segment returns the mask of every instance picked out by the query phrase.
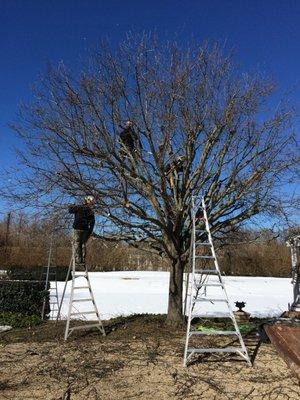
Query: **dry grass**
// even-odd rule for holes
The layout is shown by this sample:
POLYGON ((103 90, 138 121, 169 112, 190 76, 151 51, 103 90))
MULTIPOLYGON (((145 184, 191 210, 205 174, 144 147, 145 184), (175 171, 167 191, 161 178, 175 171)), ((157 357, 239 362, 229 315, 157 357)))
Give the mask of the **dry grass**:
MULTIPOLYGON (((130 399, 156 400, 207 399, 225 400, 240 399, 265 400, 298 399, 300 392, 298 382, 270 344, 264 344, 260 347, 252 368, 234 358, 224 361, 210 356, 199 362, 194 362, 187 368, 182 367, 182 355, 184 343, 184 330, 171 331, 165 326, 162 317, 133 317, 107 323, 108 336, 103 337, 96 333, 84 333, 71 337, 67 343, 62 341, 63 324, 56 326, 51 322, 31 330, 19 330, 1 335, 0 363, 1 361, 0 399, 80 400, 85 399, 97 400, 130 399)), ((247 337, 247 342, 252 354, 257 344, 257 335, 247 337)))

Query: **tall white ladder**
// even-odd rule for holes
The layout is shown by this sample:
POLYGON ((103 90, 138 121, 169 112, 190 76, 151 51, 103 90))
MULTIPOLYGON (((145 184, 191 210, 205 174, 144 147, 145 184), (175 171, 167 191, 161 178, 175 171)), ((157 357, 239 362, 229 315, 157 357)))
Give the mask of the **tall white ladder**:
MULTIPOLYGON (((49 249, 47 266, 43 267, 42 274, 42 281, 45 281, 45 293, 47 293, 49 284, 50 285, 49 292, 49 299, 50 311, 49 318, 53 320, 58 311, 59 307, 58 293, 57 282, 57 267, 53 260, 54 232, 52 232, 50 241, 50 245, 49 249)), ((44 319, 46 310, 47 295, 44 296, 41 314, 42 319, 44 319)))
POLYGON ((74 254, 72 256, 66 278, 61 300, 60 303, 57 316, 57 321, 61 316, 61 311, 70 274, 72 275, 71 288, 67 319, 64 337, 66 341, 73 331, 78 330, 84 330, 92 328, 97 328, 105 337, 105 332, 94 297, 90 282, 90 281, 87 265, 84 266, 84 271, 76 271, 76 266, 74 254), (79 318, 87 321, 86 315, 87 316, 93 315, 97 318, 89 323, 71 326, 71 319, 75 318, 77 322, 79 318), (86 304, 86 303, 91 305, 90 310, 79 310, 80 304, 86 304), (84 283, 77 283, 78 281, 84 279, 84 283))
POLYGON ((192 267, 188 313, 188 319, 183 364, 185 367, 195 354, 214 353, 235 353, 239 355, 251 366, 251 362, 234 314, 232 310, 220 270, 212 239, 204 197, 201 200, 201 205, 196 214, 201 216, 196 219, 195 201, 193 196, 191 208, 192 228, 191 247, 191 259, 192 267), (206 330, 196 330, 192 323, 193 319, 205 316, 200 307, 209 304, 215 305, 222 303, 226 308, 226 316, 230 318, 233 326, 233 330, 216 330, 212 329, 206 330), (199 340, 202 335, 215 335, 218 337, 230 336, 238 338, 239 346, 215 347, 198 347, 199 340), (208 295, 210 286, 220 294, 211 297, 208 295), (190 341, 197 340, 198 344, 190 347, 190 341), (199 304, 200 310, 195 312, 195 310, 199 304), (197 229, 199 225, 202 229, 197 229))

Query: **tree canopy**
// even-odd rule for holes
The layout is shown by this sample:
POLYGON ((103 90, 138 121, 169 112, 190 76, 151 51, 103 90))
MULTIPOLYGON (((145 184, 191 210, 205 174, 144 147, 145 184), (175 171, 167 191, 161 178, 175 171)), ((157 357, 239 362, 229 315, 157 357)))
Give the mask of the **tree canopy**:
POLYGON ((292 176, 297 160, 292 122, 293 111, 282 103, 274 110, 270 109, 275 83, 257 74, 253 75, 243 74, 237 69, 230 55, 226 55, 218 45, 194 43, 184 48, 175 42, 162 44, 151 35, 130 36, 115 49, 106 44, 102 44, 79 74, 74 74, 62 64, 49 68, 37 87, 33 104, 22 106, 19 121, 13 126, 25 143, 25 148, 19 154, 22 165, 27 167, 18 176, 21 190, 13 190, 14 197, 36 204, 61 205, 80 195, 91 194, 95 196, 99 215, 109 221, 115 228, 118 238, 167 256, 171 264, 170 301, 178 311, 175 318, 181 314, 182 275, 188 260, 190 232, 190 201, 192 195, 205 195, 213 234, 226 233, 241 223, 261 213, 268 215, 282 215, 284 208, 280 188, 292 176), (120 142, 120 134, 127 120, 132 121, 134 132, 138 139, 134 152, 120 142))

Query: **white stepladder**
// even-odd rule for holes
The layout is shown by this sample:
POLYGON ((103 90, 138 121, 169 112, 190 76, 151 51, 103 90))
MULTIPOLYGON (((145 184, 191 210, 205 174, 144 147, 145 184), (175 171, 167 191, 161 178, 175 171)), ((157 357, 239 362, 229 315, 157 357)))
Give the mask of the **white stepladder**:
MULTIPOLYGON (((53 252, 54 236, 54 232, 52 233, 50 241, 50 246, 48 256, 48 261, 47 266, 43 267, 42 276, 42 280, 45 280, 45 294, 48 289, 48 285, 50 285, 49 292, 50 292, 49 297, 50 313, 49 318, 54 320, 55 315, 59 309, 58 291, 57 284, 57 268, 56 263, 54 266, 53 259, 53 252)), ((45 312, 47 297, 45 296, 43 300, 41 315, 42 319, 46 318, 45 317, 45 312)))
POLYGON ((105 332, 94 297, 90 282, 87 265, 84 266, 84 271, 76 271, 76 266, 74 254, 72 251, 72 256, 67 274, 63 291, 57 315, 57 321, 61 316, 61 310, 65 295, 70 274, 72 275, 71 286, 71 290, 68 311, 67 319, 64 337, 64 340, 67 340, 71 333, 76 330, 84 330, 92 328, 97 328, 105 337, 105 332), (70 324, 72 317, 79 319, 81 317, 86 320, 86 315, 95 315, 96 320, 82 325, 76 325, 71 327, 70 324), (91 304, 91 309, 87 310, 79 310, 78 307, 83 303, 91 304), (75 283, 82 278, 84 279, 85 283, 83 284, 75 283))
POLYGON ((251 366, 251 362, 245 345, 229 301, 225 286, 223 281, 214 247, 210 230, 205 202, 205 200, 202 196, 200 209, 201 215, 202 229, 196 229, 196 213, 195 209, 194 198, 192 198, 191 215, 192 220, 191 255, 192 270, 191 277, 187 327, 183 366, 186 366, 194 354, 215 353, 235 353, 239 355, 251 366), (221 304, 225 305, 226 309, 225 316, 230 318, 234 329, 230 330, 198 330, 193 327, 192 322, 194 318, 200 318, 204 316, 203 310, 201 310, 201 306, 208 304, 221 304), (198 338, 202 335, 231 336, 238 338, 239 343, 238 347, 231 346, 223 347, 199 347, 197 346, 189 347, 191 339, 198 338), (213 287, 213 290, 219 294, 208 297, 209 287, 213 287), (196 305, 200 305, 200 311, 195 311, 196 305), (201 262, 200 266, 197 264, 201 262))

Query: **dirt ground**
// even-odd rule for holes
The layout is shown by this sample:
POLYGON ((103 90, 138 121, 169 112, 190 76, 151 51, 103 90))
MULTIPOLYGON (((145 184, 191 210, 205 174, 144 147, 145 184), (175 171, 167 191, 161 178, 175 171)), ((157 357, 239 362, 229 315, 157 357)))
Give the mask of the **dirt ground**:
POLYGON ((35 328, 16 330, 0 334, 0 399, 86 400, 111 400, 136 399, 149 400, 212 399, 221 400, 246 399, 265 400, 300 399, 299 382, 292 374, 271 344, 262 343, 259 347, 259 338, 255 332, 248 334, 245 340, 251 356, 255 356, 254 366, 251 368, 234 356, 225 359, 212 355, 196 360, 186 369, 182 365, 185 331, 181 329, 171 332, 165 325, 162 317, 136 316, 112 321, 106 323, 107 336, 103 337, 94 331, 72 335, 67 342, 63 341, 64 322, 56 325, 52 322, 48 322, 35 328))

